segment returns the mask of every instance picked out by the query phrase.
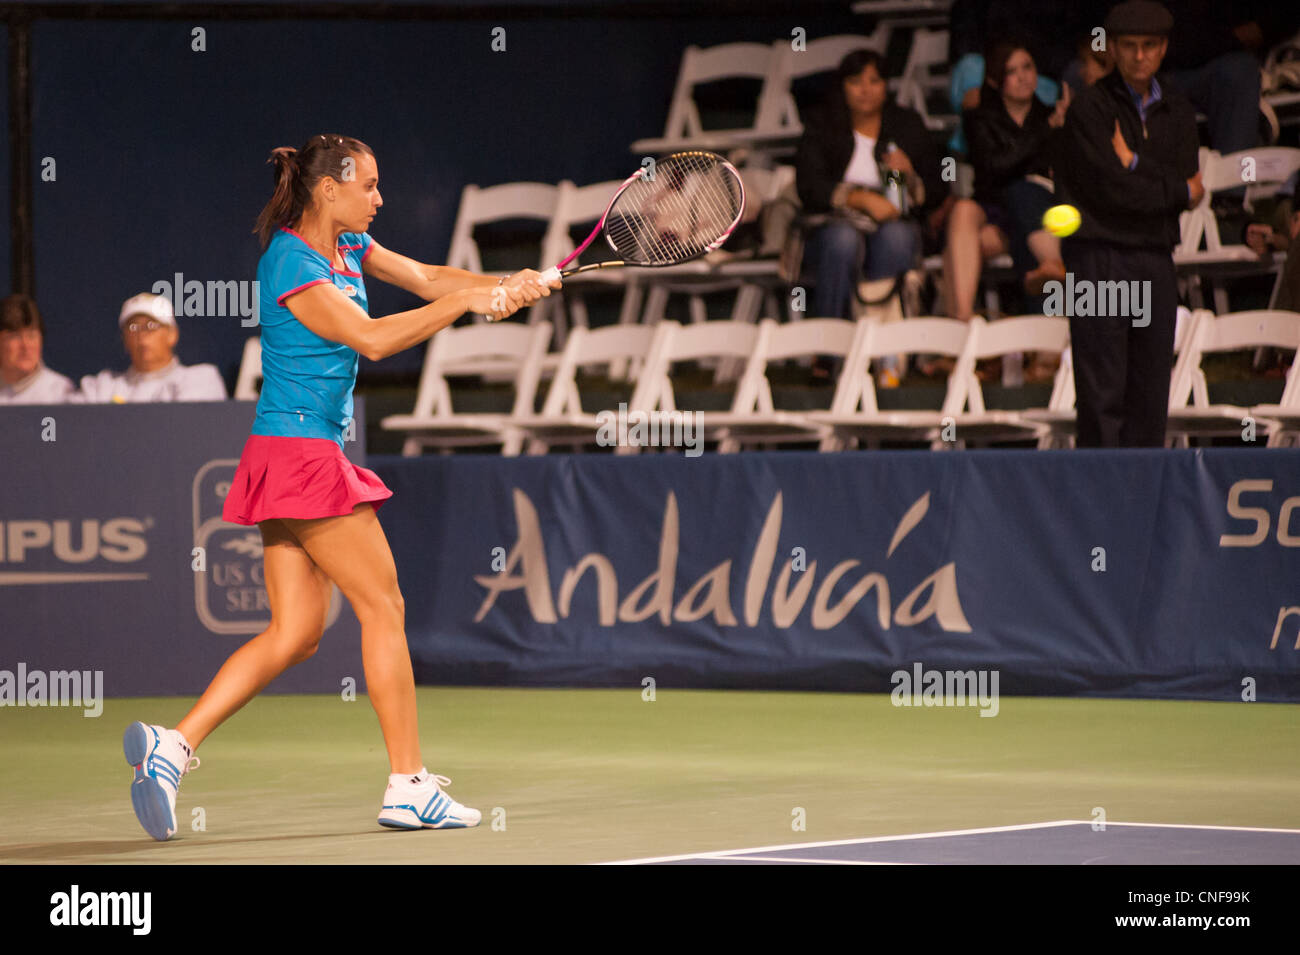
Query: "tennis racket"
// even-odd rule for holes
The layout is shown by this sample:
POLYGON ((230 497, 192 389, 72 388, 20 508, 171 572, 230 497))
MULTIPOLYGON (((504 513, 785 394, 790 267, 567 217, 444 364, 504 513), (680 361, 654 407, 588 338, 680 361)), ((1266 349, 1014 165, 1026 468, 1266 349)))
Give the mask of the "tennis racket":
POLYGON ((721 247, 744 215, 745 197, 743 183, 735 167, 716 154, 703 151, 678 152, 655 162, 652 169, 642 166, 621 184, 592 233, 572 254, 540 275, 543 282, 592 270, 627 266, 662 267, 689 262, 721 247), (601 232, 619 258, 569 269, 567 265, 578 257, 601 232))

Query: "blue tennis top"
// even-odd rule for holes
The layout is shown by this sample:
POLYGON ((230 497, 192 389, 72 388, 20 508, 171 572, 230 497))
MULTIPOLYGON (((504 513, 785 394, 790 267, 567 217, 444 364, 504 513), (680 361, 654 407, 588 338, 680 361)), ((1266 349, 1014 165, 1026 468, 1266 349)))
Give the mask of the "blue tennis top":
POLYGON ((353 413, 353 392, 358 366, 358 353, 348 346, 322 338, 301 323, 286 306, 286 300, 295 293, 321 283, 331 283, 368 313, 368 302, 361 266, 373 242, 368 234, 344 233, 338 238, 338 248, 346 267, 340 270, 291 229, 281 227, 271 239, 259 262, 258 271, 263 383, 251 433, 255 435, 324 438, 343 446, 345 433, 353 413))

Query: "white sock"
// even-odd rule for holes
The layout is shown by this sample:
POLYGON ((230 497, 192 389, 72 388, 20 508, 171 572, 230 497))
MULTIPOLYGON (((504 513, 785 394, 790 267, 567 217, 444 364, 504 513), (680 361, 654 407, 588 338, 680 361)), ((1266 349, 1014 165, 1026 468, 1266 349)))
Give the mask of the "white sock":
POLYGON ((176 738, 186 750, 188 755, 193 756, 193 748, 182 734, 178 730, 172 729, 170 732, 174 733, 176 738))
POLYGON ((429 775, 427 768, 422 766, 418 774, 390 774, 390 784, 397 784, 403 783, 410 784, 413 779, 417 779, 417 784, 423 783, 428 781, 429 775))

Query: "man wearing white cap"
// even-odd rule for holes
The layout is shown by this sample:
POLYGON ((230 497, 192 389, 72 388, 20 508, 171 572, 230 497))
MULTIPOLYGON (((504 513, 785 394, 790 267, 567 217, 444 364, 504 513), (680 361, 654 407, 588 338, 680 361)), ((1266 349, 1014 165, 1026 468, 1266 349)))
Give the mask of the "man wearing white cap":
POLYGON ((167 297, 143 292, 127 300, 120 311, 119 322, 125 347, 132 360, 132 367, 124 373, 105 370, 94 376, 83 376, 77 400, 88 403, 111 403, 171 401, 216 401, 228 398, 224 383, 216 367, 211 364, 183 366, 174 353, 179 333, 171 305, 167 297))

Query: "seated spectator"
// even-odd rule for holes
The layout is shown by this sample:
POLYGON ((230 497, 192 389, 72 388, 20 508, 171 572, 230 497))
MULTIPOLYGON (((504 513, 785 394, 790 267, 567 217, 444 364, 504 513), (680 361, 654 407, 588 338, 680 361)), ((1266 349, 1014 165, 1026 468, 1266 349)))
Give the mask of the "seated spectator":
POLYGON ((796 187, 805 214, 829 217, 809 234, 804 258, 815 270, 816 278, 811 315, 853 319, 852 300, 861 281, 897 277, 914 267, 921 253, 920 213, 936 205, 946 190, 940 176, 938 159, 922 117, 913 110, 898 106, 889 99, 880 57, 870 50, 850 52, 839 64, 835 82, 821 110, 810 112, 796 154, 796 187), (886 197, 889 175, 901 172, 906 183, 895 203, 886 197))
MULTIPOLYGON (((1259 146, 1261 79, 1259 53, 1267 48, 1261 21, 1270 26, 1274 16, 1264 13, 1262 5, 1225 3, 1220 0, 1171 0, 1166 4, 1175 18, 1164 68, 1171 82, 1189 98, 1195 108, 1206 115, 1211 148, 1225 154, 1259 146)), ((1276 4, 1282 9, 1293 5, 1276 4)))
POLYGON ((1016 40, 998 41, 990 52, 987 88, 978 106, 962 114, 975 173, 974 198, 957 200, 948 219, 948 239, 944 254, 945 299, 950 316, 967 322, 971 318, 982 265, 985 259, 1010 250, 1018 273, 1024 276, 1027 292, 1038 295, 1045 281, 1065 278, 1058 239, 1041 228, 1042 215, 1053 203, 1052 193, 1042 184, 1051 171, 1050 147, 1054 129, 1061 127, 1068 104, 1068 93, 1051 109, 1035 96, 1037 74, 1031 54, 1016 40))
POLYGON ((1300 189, 1300 174, 1294 174, 1279 189, 1271 202, 1256 200, 1256 220, 1246 226, 1244 242, 1263 259, 1271 259, 1275 252, 1286 252, 1274 309, 1300 312, 1300 204, 1296 200, 1296 194, 1300 189))
MULTIPOLYGON (((1105 10, 1104 0, 1073 0, 1068 4, 1044 4, 1039 0, 954 0, 950 12, 950 70, 949 99, 953 113, 960 115, 964 110, 976 107, 985 84, 985 54, 995 40, 1016 36, 1036 51, 1039 70, 1036 94, 1046 105, 1056 104, 1062 89, 1051 77, 1063 75, 1070 57, 1069 38, 1102 21, 1105 10)), ((954 155, 967 155, 968 145, 963 128, 959 122, 949 139, 948 148, 954 155)))
POLYGON ((171 305, 166 297, 143 292, 127 300, 120 311, 119 322, 125 348, 131 359, 131 368, 124 372, 105 370, 94 376, 83 376, 78 401, 89 403, 111 403, 173 401, 216 401, 228 398, 224 383, 216 367, 211 364, 183 366, 174 353, 179 333, 171 305))
MULTIPOLYGON (((984 55, 966 54, 954 68, 950 76, 949 95, 954 112, 959 113, 979 107, 982 89, 987 88, 984 55)), ((1048 77, 1039 74, 1034 94, 1045 104, 1055 104, 1062 93, 1061 86, 1048 77)), ((959 155, 967 155, 969 146, 963 124, 958 123, 948 142, 948 149, 959 155)))
POLYGON ((72 380, 45 367, 42 358, 44 331, 42 318, 34 300, 25 294, 14 294, 0 301, 0 404, 53 404, 68 401, 76 390, 72 380))

